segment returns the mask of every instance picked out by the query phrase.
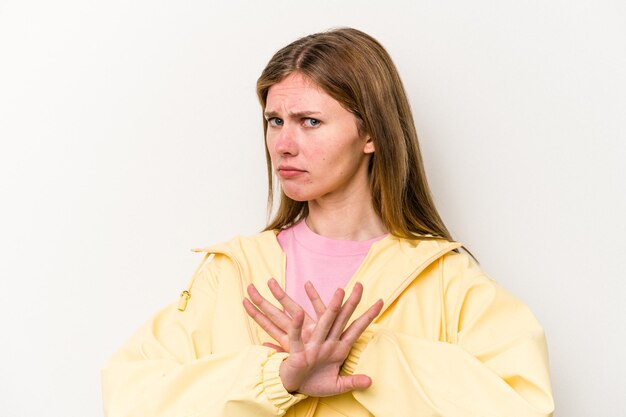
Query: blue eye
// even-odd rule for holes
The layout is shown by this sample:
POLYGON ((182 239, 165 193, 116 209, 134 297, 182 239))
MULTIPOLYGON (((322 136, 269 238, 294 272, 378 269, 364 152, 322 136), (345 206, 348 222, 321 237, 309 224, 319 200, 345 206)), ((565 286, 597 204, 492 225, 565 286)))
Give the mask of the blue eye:
POLYGON ((306 118, 302 120, 304 120, 304 124, 308 127, 316 127, 320 125, 322 123, 319 120, 311 118, 306 118))
POLYGON ((268 125, 273 127, 282 126, 284 123, 285 122, 281 119, 276 117, 272 117, 267 119, 268 125))

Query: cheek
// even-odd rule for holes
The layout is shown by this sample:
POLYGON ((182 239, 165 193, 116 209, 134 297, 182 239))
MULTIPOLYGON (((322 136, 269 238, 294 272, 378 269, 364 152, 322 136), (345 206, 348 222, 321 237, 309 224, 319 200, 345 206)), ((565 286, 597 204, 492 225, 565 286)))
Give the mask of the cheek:
POLYGON ((318 174, 323 174, 328 173, 335 169, 336 169, 336 162, 339 162, 333 159, 332 152, 328 152, 327 149, 319 148, 321 149, 315 149, 310 151, 308 157, 309 161, 313 162, 314 167, 318 174))

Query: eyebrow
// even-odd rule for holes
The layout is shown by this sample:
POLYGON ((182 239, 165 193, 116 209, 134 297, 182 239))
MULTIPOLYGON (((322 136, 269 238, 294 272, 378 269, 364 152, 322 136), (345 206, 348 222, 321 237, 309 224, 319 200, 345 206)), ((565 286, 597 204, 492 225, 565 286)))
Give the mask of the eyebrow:
MULTIPOLYGON (((298 111, 300 112, 295 112, 291 113, 291 112, 287 115, 291 118, 299 118, 308 117, 314 115, 318 115, 322 114, 321 112, 317 111, 298 111)), ((277 112, 273 111, 266 111, 264 114, 267 119, 279 116, 277 112)))

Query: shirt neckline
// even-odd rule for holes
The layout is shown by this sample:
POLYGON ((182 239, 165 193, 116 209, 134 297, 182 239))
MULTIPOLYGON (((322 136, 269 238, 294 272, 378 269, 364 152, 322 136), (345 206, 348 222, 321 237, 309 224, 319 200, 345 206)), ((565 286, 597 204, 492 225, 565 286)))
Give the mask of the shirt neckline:
POLYGON ((371 245, 377 241, 384 239, 389 234, 385 234, 371 239, 361 241, 332 239, 318 234, 312 231, 307 225, 305 220, 302 220, 292 227, 292 232, 297 243, 309 250, 316 253, 328 256, 349 256, 366 255, 370 249, 371 245))

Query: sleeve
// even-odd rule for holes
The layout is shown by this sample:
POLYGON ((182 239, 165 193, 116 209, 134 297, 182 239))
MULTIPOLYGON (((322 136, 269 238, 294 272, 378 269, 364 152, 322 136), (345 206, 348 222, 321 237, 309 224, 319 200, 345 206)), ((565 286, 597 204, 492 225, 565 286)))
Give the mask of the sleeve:
POLYGON ((551 417, 554 408, 549 377, 547 350, 543 331, 528 308, 484 275, 472 280, 472 284, 456 295, 456 313, 449 324, 453 327, 451 341, 447 342, 435 341, 393 331, 381 325, 375 325, 368 329, 354 345, 344 366, 344 372, 369 375, 374 383, 368 390, 353 392, 354 397, 376 417, 415 415, 450 417, 551 417))
POLYGON ((215 262, 195 274, 189 291, 191 295, 185 309, 181 312, 175 304, 165 308, 144 325, 102 368, 102 386, 105 417, 143 417, 186 416, 201 417, 234 416, 283 416, 288 408, 305 397, 300 394, 292 395, 284 389, 278 373, 279 367, 287 355, 266 347, 251 345, 232 352, 213 354, 211 350, 211 327, 218 284, 215 262))

